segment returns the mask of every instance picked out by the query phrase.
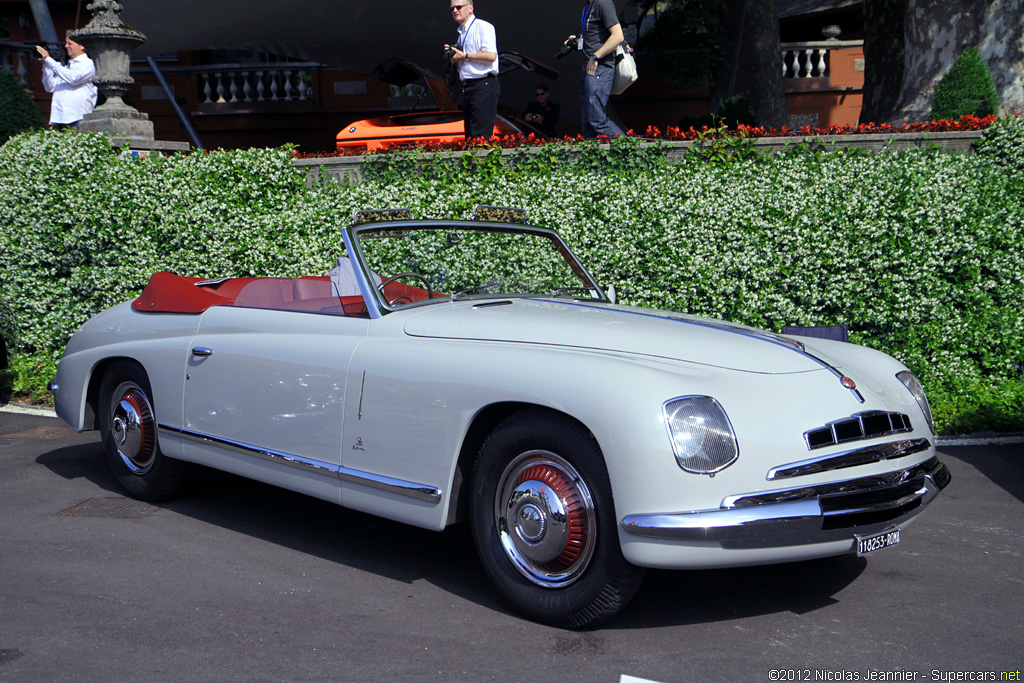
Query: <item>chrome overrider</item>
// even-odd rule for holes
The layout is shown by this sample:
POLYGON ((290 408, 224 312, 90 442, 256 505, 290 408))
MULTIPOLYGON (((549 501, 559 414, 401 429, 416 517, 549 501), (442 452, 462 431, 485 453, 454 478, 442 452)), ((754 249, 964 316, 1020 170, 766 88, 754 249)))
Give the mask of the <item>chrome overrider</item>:
POLYGON ((723 548, 744 549, 794 546, 850 539, 854 536, 875 533, 906 522, 921 512, 952 479, 948 469, 936 456, 924 462, 898 471, 824 484, 730 496, 723 501, 720 509, 688 512, 630 515, 621 520, 622 528, 631 535, 668 541, 687 542, 717 541, 723 548))

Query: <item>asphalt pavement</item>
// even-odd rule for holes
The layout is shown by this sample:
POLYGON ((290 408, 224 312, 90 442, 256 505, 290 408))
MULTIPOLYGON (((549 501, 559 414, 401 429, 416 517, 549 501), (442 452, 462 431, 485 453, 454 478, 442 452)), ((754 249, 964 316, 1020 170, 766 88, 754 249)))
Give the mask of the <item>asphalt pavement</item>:
POLYGON ((105 465, 96 433, 77 434, 49 415, 0 412, 0 681, 563 681, 612 682, 628 681, 1019 680, 1024 660, 1024 448, 1021 444, 941 446, 940 456, 953 472, 953 482, 905 534, 900 545, 865 558, 847 557, 795 564, 716 571, 652 571, 634 602, 612 621, 591 631, 569 632, 535 624, 509 613, 497 599, 480 568, 467 531, 458 527, 440 534, 393 523, 230 475, 203 470, 182 497, 166 505, 147 505, 124 497, 105 465))

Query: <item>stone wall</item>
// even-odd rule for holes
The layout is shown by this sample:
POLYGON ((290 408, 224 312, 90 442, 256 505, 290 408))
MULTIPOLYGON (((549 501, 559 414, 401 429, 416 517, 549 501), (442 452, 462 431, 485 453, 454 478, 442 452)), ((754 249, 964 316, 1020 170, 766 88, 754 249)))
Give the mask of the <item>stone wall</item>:
MULTIPOLYGON (((788 145, 801 144, 807 142, 837 148, 856 147, 876 151, 890 145, 896 149, 920 148, 938 144, 946 152, 972 153, 972 144, 983 136, 980 131, 950 132, 888 135, 876 134, 859 134, 811 137, 787 137, 761 138, 754 142, 755 148, 764 153, 776 153, 788 145)), ((355 184, 362 182, 364 157, 359 156, 304 159, 295 159, 295 167, 306 170, 307 185, 314 183, 322 176, 336 182, 355 184)), ((685 155, 694 142, 663 142, 669 162, 677 161, 685 155)), ((504 150, 502 154, 508 156, 519 150, 504 150)))

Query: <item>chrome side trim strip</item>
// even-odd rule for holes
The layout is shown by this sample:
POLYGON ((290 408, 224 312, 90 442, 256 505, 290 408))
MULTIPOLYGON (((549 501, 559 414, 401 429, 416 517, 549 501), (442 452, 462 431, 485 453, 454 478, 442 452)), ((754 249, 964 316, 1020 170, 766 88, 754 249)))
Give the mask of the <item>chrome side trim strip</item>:
POLYGON ((259 447, 254 445, 212 436, 165 424, 159 424, 160 431, 192 441, 233 451, 244 455, 256 457, 265 460, 291 466, 314 474, 326 476, 337 476, 337 466, 312 459, 259 447))
POLYGON ((159 430, 169 435, 233 451, 245 455, 297 468, 314 474, 331 477, 337 477, 339 480, 398 495, 435 504, 440 502, 442 494, 440 489, 431 486, 370 473, 327 463, 321 461, 218 437, 207 435, 171 425, 159 424, 159 430))
POLYGON ((339 467, 338 476, 342 481, 353 483, 367 487, 435 504, 441 500, 441 492, 438 488, 416 483, 343 467, 339 467))
POLYGON ((791 463, 770 469, 765 477, 769 481, 783 479, 858 466, 864 464, 903 457, 928 450, 932 445, 927 439, 903 440, 864 447, 837 454, 818 457, 791 463))

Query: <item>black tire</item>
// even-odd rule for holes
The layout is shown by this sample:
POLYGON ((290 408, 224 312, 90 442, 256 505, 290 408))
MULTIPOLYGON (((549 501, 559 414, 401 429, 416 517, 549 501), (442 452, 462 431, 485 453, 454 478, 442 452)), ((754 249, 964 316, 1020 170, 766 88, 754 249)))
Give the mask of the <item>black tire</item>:
POLYGON ((187 478, 187 463, 164 456, 160 450, 157 432, 157 425, 149 381, 143 369, 133 362, 120 361, 108 368, 102 380, 99 398, 100 430, 107 460, 120 484, 132 497, 147 501, 160 501, 175 497, 182 490, 187 478))
POLYGON ((564 416, 542 411, 530 411, 507 418, 482 445, 472 478, 471 521, 474 540, 484 568, 504 599, 516 611, 533 620, 563 628, 581 628, 595 625, 615 615, 630 601, 642 582, 644 570, 628 563, 621 552, 608 473, 598 445, 584 426, 564 416))

